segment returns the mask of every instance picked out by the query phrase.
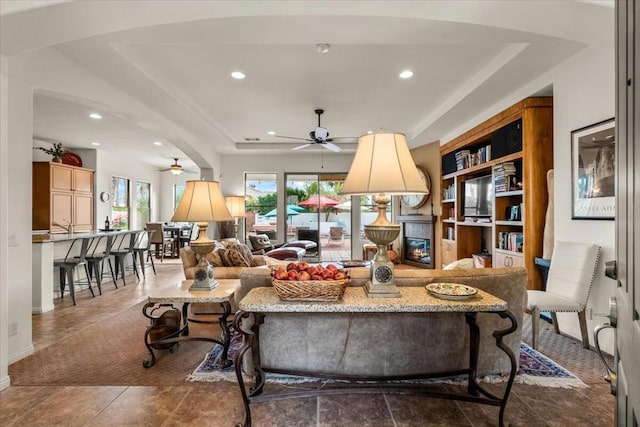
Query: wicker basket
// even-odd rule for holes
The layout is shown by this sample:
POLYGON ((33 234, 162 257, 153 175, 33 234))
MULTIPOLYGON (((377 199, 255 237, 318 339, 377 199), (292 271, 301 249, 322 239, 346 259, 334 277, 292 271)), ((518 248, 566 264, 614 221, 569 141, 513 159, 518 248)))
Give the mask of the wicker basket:
POLYGON ((276 293, 283 301, 337 301, 341 299, 349 281, 348 276, 346 279, 336 280, 327 280, 323 281, 317 280, 302 281, 280 280, 272 278, 272 283, 276 293))

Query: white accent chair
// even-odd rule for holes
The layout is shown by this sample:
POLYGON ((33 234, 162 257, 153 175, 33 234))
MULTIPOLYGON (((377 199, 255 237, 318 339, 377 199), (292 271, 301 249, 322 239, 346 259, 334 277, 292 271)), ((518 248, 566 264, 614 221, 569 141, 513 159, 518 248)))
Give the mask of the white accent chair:
POLYGON ((550 312, 555 332, 559 333, 556 312, 577 312, 582 336, 583 347, 589 349, 589 343, 586 318, 586 309, 589 296, 599 259, 601 250, 600 245, 559 241, 555 243, 545 291, 528 290, 528 302, 527 307, 532 316, 532 346, 535 350, 538 344, 540 325, 540 312, 550 312))

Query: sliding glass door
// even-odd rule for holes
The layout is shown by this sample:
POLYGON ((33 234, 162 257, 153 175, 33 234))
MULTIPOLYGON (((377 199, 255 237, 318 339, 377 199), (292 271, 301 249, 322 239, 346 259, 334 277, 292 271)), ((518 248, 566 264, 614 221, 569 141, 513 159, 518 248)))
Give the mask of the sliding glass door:
POLYGON ((339 194, 347 174, 285 174, 286 182, 286 212, 280 216, 287 226, 286 241, 303 240, 311 240, 317 243, 317 253, 312 251, 310 258, 319 261, 337 261, 351 258, 351 214, 350 197, 339 194))

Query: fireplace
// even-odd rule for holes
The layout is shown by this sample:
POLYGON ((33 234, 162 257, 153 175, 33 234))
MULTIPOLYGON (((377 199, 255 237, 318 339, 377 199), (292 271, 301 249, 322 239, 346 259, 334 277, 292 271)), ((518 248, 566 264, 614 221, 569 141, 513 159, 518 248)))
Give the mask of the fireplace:
POLYGON ((434 241, 433 216, 415 215, 407 215, 405 216, 399 216, 398 219, 402 227, 401 254, 402 263, 420 267, 433 269, 435 265, 434 252, 434 241))

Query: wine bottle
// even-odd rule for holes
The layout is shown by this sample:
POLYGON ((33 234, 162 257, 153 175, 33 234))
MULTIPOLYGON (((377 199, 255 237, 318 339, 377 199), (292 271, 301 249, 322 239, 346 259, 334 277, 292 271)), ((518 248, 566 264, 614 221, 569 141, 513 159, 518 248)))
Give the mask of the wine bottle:
POLYGON ((110 223, 109 218, 107 215, 105 222, 105 230, 109 230, 110 228, 110 223))

